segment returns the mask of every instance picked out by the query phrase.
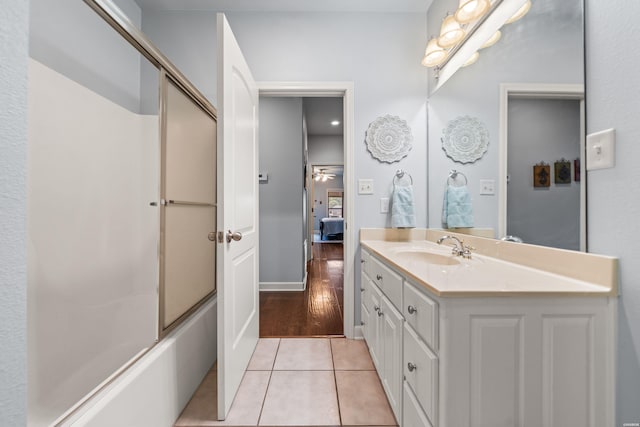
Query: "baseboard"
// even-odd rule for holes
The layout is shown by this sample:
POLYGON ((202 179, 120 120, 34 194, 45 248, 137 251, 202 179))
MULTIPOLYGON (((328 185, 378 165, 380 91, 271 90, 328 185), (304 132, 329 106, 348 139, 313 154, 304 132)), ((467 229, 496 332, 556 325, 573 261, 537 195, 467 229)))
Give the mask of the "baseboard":
POLYGON ((299 282, 259 282, 259 290, 268 292, 273 291, 304 291, 306 288, 306 276, 303 281, 299 282))
POLYGON ((363 330, 362 326, 355 326, 354 329, 354 339, 363 340, 364 340, 363 330))

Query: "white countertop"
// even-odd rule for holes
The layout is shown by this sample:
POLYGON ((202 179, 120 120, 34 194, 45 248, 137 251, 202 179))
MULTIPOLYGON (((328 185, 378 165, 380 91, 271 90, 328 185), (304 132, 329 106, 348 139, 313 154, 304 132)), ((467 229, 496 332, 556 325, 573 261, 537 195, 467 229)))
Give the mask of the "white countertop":
MULTIPOLYGON (((404 275, 436 295, 448 297, 505 296, 616 296, 615 286, 607 286, 578 279, 484 255, 473 254, 471 260, 451 255, 451 246, 447 244, 440 245, 427 240, 393 241, 369 239, 362 238, 361 246, 381 258, 404 275), (453 265, 434 264, 419 258, 422 251, 449 258, 453 265)), ((448 261, 445 257, 439 260, 448 261)))

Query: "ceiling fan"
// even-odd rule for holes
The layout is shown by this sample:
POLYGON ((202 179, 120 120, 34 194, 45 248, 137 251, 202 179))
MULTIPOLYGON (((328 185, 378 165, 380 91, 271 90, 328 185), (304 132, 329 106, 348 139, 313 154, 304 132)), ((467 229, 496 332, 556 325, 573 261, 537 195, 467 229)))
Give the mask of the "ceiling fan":
POLYGON ((313 175, 315 181, 320 181, 325 182, 329 179, 334 179, 336 175, 331 173, 327 173, 326 170, 321 168, 318 172, 313 175))

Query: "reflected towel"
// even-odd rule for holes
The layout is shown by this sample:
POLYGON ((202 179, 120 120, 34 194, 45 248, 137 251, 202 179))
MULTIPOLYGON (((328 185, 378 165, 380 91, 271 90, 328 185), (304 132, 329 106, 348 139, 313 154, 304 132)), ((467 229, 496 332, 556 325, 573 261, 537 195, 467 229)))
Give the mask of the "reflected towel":
POLYGON ((473 227, 473 215, 470 195, 467 186, 448 186, 445 190, 443 205, 443 214, 442 219, 443 225, 447 228, 460 228, 473 227))
POLYGON ((392 197, 392 228, 415 228, 415 216, 413 190, 412 186, 408 185, 409 186, 394 186, 394 191, 392 197))

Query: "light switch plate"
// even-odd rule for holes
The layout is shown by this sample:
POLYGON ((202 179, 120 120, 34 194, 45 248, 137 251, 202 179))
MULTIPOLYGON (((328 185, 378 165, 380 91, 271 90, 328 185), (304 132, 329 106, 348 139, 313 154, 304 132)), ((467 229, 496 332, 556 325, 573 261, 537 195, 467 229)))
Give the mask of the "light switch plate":
POLYGON ((380 199, 380 213, 388 213, 389 211, 389 198, 387 197, 385 197, 380 199))
POLYGON ((495 195, 495 180, 490 179, 486 179, 484 180, 480 180, 480 195, 495 195))
POLYGON ((358 182, 358 194, 365 195, 369 194, 373 194, 373 179, 359 179, 358 182))
POLYGON ((613 128, 587 135, 586 142, 586 158, 587 162, 586 167, 588 171, 607 168, 611 168, 615 166, 615 131, 613 128))

